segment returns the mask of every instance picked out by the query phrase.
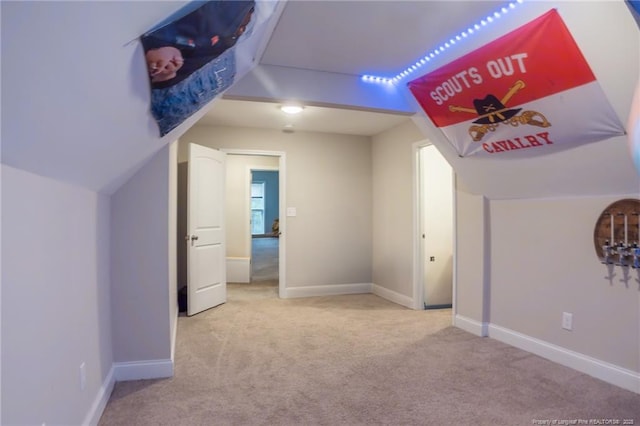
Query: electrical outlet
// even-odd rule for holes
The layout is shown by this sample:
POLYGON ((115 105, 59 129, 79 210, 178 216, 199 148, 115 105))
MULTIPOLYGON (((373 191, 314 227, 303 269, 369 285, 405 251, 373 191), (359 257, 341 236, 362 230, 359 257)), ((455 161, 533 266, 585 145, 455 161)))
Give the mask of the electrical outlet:
POLYGON ((80 390, 84 390, 86 386, 86 367, 85 362, 82 362, 79 368, 79 372, 80 390))
POLYGON ((562 317, 562 328, 566 330, 571 331, 572 329, 572 314, 567 312, 563 312, 562 317))

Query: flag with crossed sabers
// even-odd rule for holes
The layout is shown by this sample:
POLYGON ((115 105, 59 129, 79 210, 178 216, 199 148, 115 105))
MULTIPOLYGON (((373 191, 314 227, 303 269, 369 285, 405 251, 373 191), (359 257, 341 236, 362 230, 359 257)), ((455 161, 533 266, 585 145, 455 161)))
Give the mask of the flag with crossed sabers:
POLYGON ((409 88, 427 115, 452 143, 460 156, 479 155, 510 158, 544 154, 625 134, 624 128, 571 35, 557 11, 553 9, 533 21, 446 65, 408 83, 409 88))

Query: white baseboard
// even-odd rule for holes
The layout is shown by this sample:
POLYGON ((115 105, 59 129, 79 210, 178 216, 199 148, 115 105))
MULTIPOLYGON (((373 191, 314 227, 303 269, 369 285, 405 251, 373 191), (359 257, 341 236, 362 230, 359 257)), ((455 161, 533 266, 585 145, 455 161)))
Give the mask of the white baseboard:
POLYGON ((532 353, 557 363, 568 367, 630 391, 640 394, 640 373, 629 370, 547 342, 490 323, 489 328, 489 337, 518 348, 532 353))
POLYGON ((112 393, 115 383, 115 378, 114 367, 112 366, 100 388, 93 403, 82 424, 85 426, 97 426, 112 393))
POLYGON ((481 337, 485 337, 489 335, 488 331, 489 325, 488 323, 479 322, 470 318, 462 316, 457 314, 454 318, 454 326, 473 334, 481 337))
POLYGON ((349 294, 354 294, 371 293, 373 284, 369 283, 356 283, 354 284, 339 284, 333 285, 311 286, 291 287, 285 289, 285 298, 295 298, 321 296, 346 295, 349 294))
POLYGON ((251 265, 249 257, 226 257, 226 278, 227 282, 240 283, 249 283, 251 274, 251 265))
POLYGON ((174 365, 172 359, 163 359, 161 360, 135 361, 133 362, 118 362, 114 363, 114 375, 116 381, 123 381, 145 379, 150 379, 172 377, 174 365))
POLYGON ((372 293, 380 297, 392 302, 406 307, 414 310, 414 304, 412 298, 399 293, 394 291, 372 283, 372 293))

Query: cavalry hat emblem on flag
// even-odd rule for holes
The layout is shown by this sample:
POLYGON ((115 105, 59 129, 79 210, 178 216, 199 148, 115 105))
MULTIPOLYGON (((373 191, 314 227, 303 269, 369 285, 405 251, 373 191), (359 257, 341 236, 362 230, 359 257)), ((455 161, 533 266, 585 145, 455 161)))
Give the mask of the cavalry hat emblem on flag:
POLYGON ((495 131, 498 125, 503 122, 506 125, 517 126, 521 124, 528 124, 541 127, 547 127, 551 126, 544 115, 535 111, 526 111, 519 116, 516 116, 523 108, 516 108, 510 109, 505 106, 514 95, 526 86, 522 80, 518 80, 500 100, 495 95, 491 94, 482 99, 473 99, 474 109, 453 105, 449 105, 449 111, 454 112, 460 112, 476 114, 480 117, 472 122, 481 126, 471 125, 468 130, 469 134, 475 142, 481 141, 485 134, 490 131, 495 131))

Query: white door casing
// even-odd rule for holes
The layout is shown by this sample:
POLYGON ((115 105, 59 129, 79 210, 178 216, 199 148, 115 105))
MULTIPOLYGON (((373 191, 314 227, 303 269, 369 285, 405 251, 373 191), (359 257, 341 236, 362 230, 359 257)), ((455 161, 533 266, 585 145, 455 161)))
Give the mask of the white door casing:
POLYGON ((187 315, 190 316, 219 305, 226 302, 226 269, 225 220, 224 212, 225 206, 225 153, 195 144, 189 144, 187 222, 187 263, 188 267, 187 278, 187 315))

